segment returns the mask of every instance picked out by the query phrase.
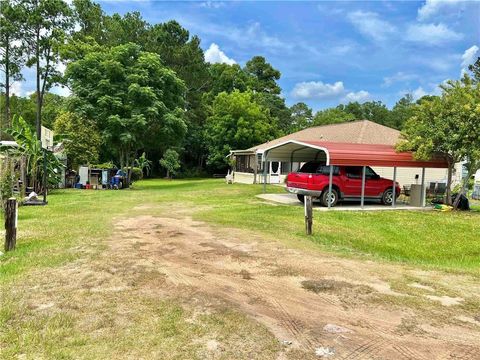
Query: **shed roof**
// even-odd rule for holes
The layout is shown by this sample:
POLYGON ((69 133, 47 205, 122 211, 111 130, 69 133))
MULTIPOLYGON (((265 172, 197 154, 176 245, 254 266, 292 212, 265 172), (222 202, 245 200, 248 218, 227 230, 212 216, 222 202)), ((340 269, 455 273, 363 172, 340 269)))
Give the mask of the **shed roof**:
POLYGON ((318 141, 306 141, 288 140, 282 143, 273 145, 263 150, 267 153, 268 160, 275 161, 286 161, 303 162, 315 160, 325 161, 327 165, 371 166, 402 167, 448 168, 448 164, 444 158, 437 156, 427 161, 414 160, 412 152, 396 152, 393 145, 373 144, 345 143, 318 141))
POLYGON ((400 131, 368 120, 358 120, 356 121, 312 127, 284 136, 262 144, 254 146, 246 150, 252 152, 270 147, 274 145, 283 143, 289 140, 308 141, 324 141, 344 143, 373 144, 395 145, 398 141, 400 137, 400 131))

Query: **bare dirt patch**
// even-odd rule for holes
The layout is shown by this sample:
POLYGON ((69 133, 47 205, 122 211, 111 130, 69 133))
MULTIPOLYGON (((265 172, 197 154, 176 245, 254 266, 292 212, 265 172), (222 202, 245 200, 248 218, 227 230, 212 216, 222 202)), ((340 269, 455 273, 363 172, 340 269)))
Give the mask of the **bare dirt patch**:
MULTIPOLYGON (((480 352, 480 315, 479 308, 480 286, 478 280, 468 276, 449 274, 378 262, 347 259, 328 254, 286 247, 273 238, 266 239, 255 233, 216 227, 192 220, 186 208, 178 213, 168 213, 169 217, 156 217, 148 215, 132 215, 116 220, 114 233, 106 242, 106 248, 98 256, 78 260, 35 277, 14 289, 11 296, 25 300, 32 315, 64 313, 70 314, 76 330, 87 337, 86 344, 98 338, 98 344, 89 348, 90 354, 105 350, 104 340, 116 341, 128 351, 107 354, 116 358, 294 359, 316 359, 323 357, 335 359, 477 359, 480 352), (444 306, 439 299, 465 299, 444 306), (250 323, 241 323, 242 334, 234 327, 246 316, 250 323), (156 339, 156 331, 163 334, 164 338, 156 339), (136 342, 139 336, 144 337, 142 345, 136 342), (180 339, 179 346, 171 339, 180 339)), ((142 214, 152 207, 141 207, 137 211, 142 214)))
MULTIPOLYGON (((216 299, 246 314, 268 327, 284 347, 279 357, 316 357, 322 349, 334 349, 331 357, 349 359, 365 358, 408 359, 427 359, 457 357, 474 359, 480 351, 480 328, 473 326, 462 328, 447 318, 431 319, 432 314, 440 313, 446 308, 437 301, 428 302, 430 311, 426 314, 411 301, 414 295, 391 290, 389 280, 398 279, 415 270, 400 266, 345 259, 283 247, 273 241, 268 241, 237 230, 215 229, 182 214, 180 218, 167 218, 142 216, 119 220, 116 226, 118 234, 116 240, 110 242, 110 249, 118 259, 123 257, 134 266, 143 265, 142 271, 154 269, 165 275, 165 283, 145 285, 145 291, 159 292, 163 289, 187 301, 194 294, 202 294, 205 298, 216 299), (383 296, 389 296, 389 302, 382 303, 383 296), (331 329, 348 329, 342 332, 331 329)), ((444 285, 454 281, 458 292, 461 281, 461 276, 425 272, 419 279, 434 276, 444 285)), ((210 351, 221 352, 223 348, 210 340, 204 345, 210 351)), ((457 303, 447 307, 452 314, 465 312, 457 303)), ((478 287, 470 288, 472 297, 480 291, 478 287)), ((429 301, 420 296, 421 301, 429 301)))

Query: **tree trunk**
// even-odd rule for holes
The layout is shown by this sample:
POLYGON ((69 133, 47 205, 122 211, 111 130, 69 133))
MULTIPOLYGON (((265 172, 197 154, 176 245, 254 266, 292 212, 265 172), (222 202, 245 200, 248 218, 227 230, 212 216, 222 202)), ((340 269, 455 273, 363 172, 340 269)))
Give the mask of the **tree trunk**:
POLYGON ((451 190, 452 180, 453 168, 454 164, 452 159, 449 158, 447 161, 448 163, 448 167, 447 182, 445 196, 445 202, 447 205, 451 205, 452 201, 451 200, 451 190))
MULTIPOLYGON (((5 54, 5 128, 8 128, 10 124, 10 76, 9 57, 9 53, 10 47, 8 35, 6 39, 5 54)), ((3 126, 0 126, 0 139, 4 138, 3 137, 3 126)))
POLYGON ((36 98, 37 102, 36 111, 36 127, 37 139, 41 141, 41 108, 42 108, 41 104, 40 81, 41 81, 40 76, 40 58, 39 47, 40 29, 41 28, 37 27, 36 32, 36 42, 35 46, 36 64, 36 98))

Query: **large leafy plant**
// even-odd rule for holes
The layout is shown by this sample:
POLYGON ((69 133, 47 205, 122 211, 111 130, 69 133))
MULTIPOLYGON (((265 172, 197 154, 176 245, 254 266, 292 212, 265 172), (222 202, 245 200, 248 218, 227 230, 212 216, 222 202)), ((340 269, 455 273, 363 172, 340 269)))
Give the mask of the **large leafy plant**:
MULTIPOLYGON (((13 118, 12 127, 6 131, 15 141, 19 147, 11 148, 8 151, 12 156, 23 157, 25 162, 25 167, 27 178, 27 185, 33 188, 37 192, 43 192, 44 188, 42 182, 44 167, 44 155, 40 140, 37 139, 35 132, 23 118, 18 116, 13 118)), ((50 185, 56 185, 59 181, 59 171, 63 166, 59 159, 51 152, 47 150, 46 155, 46 160, 47 180, 50 185)))

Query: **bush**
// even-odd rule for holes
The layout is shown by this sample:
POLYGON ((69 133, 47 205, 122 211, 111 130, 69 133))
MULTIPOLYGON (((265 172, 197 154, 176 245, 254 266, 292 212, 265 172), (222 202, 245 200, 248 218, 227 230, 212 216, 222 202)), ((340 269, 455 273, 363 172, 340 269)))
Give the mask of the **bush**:
POLYGON ((137 167, 132 167, 131 170, 131 177, 130 179, 132 182, 140 180, 143 178, 143 173, 141 169, 137 167))
POLYGON ((199 167, 193 167, 195 168, 190 168, 184 169, 180 174, 179 172, 178 178, 204 178, 209 177, 209 173, 204 169, 199 167))
POLYGON ((96 169, 102 169, 104 170, 113 169, 117 167, 112 163, 114 162, 105 162, 100 164, 90 165, 91 168, 96 169))

